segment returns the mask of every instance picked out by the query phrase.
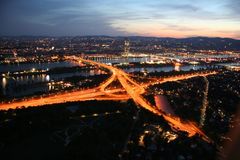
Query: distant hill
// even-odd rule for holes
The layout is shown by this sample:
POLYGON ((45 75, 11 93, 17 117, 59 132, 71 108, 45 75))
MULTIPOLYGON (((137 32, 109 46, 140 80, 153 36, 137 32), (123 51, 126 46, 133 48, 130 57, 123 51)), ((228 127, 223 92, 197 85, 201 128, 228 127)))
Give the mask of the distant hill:
POLYGON ((154 37, 134 36, 130 36, 126 37, 122 36, 114 36, 98 35, 94 36, 88 35, 90 36, 64 36, 60 37, 46 36, 5 36, 0 37, 0 40, 3 41, 16 39, 21 40, 34 40, 40 38, 55 38, 55 40, 63 40, 70 39, 74 41, 75 42, 87 40, 96 40, 99 42, 106 40, 108 41, 115 40, 124 41, 122 40, 128 39, 133 42, 140 42, 141 45, 156 45, 154 44, 160 45, 167 48, 184 48, 200 50, 202 49, 207 50, 215 50, 222 51, 227 50, 240 51, 240 40, 228 38, 210 37, 198 37, 182 38, 160 37, 154 37))
POLYGON ((195 49, 199 49, 203 48, 208 49, 225 50, 227 49, 234 50, 240 50, 240 40, 233 39, 229 38, 218 38, 200 37, 194 37, 190 38, 178 39, 177 41, 188 44, 188 45, 191 44, 191 46, 195 49))
POLYGON ((133 37, 128 37, 131 42, 131 40, 136 41, 136 40, 147 41, 158 41, 162 43, 164 47, 176 47, 187 46, 188 48, 197 49, 217 50, 240 50, 240 40, 228 38, 210 37, 200 37, 180 38, 176 38, 164 37, 160 38, 156 37, 147 37, 135 36, 131 36, 133 37))

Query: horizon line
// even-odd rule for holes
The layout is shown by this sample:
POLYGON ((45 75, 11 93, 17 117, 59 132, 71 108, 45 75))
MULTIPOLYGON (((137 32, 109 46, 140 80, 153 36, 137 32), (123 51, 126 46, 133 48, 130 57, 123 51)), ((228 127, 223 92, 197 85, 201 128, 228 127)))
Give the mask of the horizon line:
POLYGON ((98 34, 94 35, 57 35, 59 36, 55 35, 56 36, 52 35, 0 35, 0 37, 102 37, 100 36, 105 37, 103 36, 108 37, 136 37, 153 38, 163 38, 176 39, 180 39, 197 38, 214 38, 227 39, 240 40, 240 38, 223 37, 211 36, 197 36, 181 37, 169 37, 153 36, 136 35, 125 36, 123 35, 115 35, 117 36, 111 35, 99 35, 101 34, 97 35, 98 34))

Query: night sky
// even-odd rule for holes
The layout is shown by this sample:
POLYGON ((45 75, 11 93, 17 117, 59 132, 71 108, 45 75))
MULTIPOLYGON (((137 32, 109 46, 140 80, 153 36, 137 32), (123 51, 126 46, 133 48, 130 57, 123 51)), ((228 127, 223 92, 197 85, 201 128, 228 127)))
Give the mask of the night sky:
POLYGON ((240 38, 240 0, 0 0, 0 35, 12 36, 19 35, 32 35, 55 36, 97 35, 124 36, 138 35, 145 36, 172 37, 183 37, 202 36, 240 38))

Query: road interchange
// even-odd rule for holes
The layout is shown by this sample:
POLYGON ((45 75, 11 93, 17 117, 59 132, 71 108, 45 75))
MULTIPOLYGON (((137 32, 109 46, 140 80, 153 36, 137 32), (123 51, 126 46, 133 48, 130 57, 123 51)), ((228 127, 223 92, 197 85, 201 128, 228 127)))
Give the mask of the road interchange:
POLYGON ((197 134, 201 136, 206 142, 211 142, 211 139, 207 137, 205 133, 200 129, 197 126, 194 122, 187 121, 183 121, 178 117, 172 116, 174 115, 169 115, 158 109, 153 105, 148 102, 142 95, 146 92, 145 88, 156 83, 162 83, 170 81, 174 81, 186 79, 198 76, 205 76, 218 73, 214 71, 206 73, 199 73, 191 74, 180 76, 171 77, 160 79, 155 78, 150 82, 140 84, 131 79, 129 74, 126 73, 122 70, 112 66, 90 60, 87 60, 80 57, 70 56, 65 58, 76 63, 87 63, 92 65, 96 65, 100 67, 109 70, 112 74, 106 81, 102 82, 99 86, 91 89, 76 91, 71 91, 48 96, 44 97, 39 97, 30 99, 26 99, 22 101, 16 101, 8 103, 4 103, 0 104, 0 110, 14 109, 23 106, 27 107, 30 106, 39 106, 53 104, 81 101, 92 100, 116 100, 116 101, 132 99, 136 104, 145 109, 155 114, 163 117, 170 125, 170 126, 176 130, 187 132, 189 137, 197 134), (107 89, 112 82, 117 80, 121 83, 122 88, 111 89, 107 89))

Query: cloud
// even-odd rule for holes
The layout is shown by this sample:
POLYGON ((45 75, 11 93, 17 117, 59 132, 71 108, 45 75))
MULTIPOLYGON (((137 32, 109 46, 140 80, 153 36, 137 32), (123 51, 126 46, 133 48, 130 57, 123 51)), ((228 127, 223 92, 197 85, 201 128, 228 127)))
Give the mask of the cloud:
POLYGON ((159 3, 161 4, 150 5, 149 7, 155 8, 161 10, 168 10, 175 11, 190 12, 195 12, 201 10, 200 8, 190 4, 171 4, 167 3, 165 4, 159 3))
POLYGON ((238 0, 231 0, 227 1, 227 2, 225 6, 229 12, 228 13, 228 17, 231 19, 235 19, 240 20, 240 11, 239 13, 240 9, 240 1, 238 0))
POLYGON ((84 34, 91 35, 97 34, 118 35, 125 34, 114 29, 110 27, 109 22, 104 15, 94 10, 94 6, 89 8, 89 4, 87 0, 74 1, 74 0, 65 1, 61 0, 53 0, 31 1, 24 0, 20 1, 11 2, 6 2, 5 6, 6 6, 4 13, 0 15, 0 17, 3 23, 0 26, 0 34, 3 35, 44 35, 86 35, 84 34))
POLYGON ((118 35, 129 35, 145 33, 150 33, 153 28, 156 30, 163 30, 167 32, 177 32, 182 35, 186 35, 190 32, 193 32, 197 34, 203 34, 202 30, 216 30, 230 31, 229 35, 232 36, 239 24, 240 10, 240 0, 200 0, 160 0, 117 0, 119 1, 111 0, 43 0, 39 1, 19 0, 0 0, 0 17, 1 21, 0 30, 1 35, 11 34, 12 35, 30 34, 39 35, 45 34, 54 35, 91 35, 95 34, 118 35))
POLYGON ((181 25, 171 24, 169 24, 165 23, 164 25, 165 27, 163 28, 167 30, 182 31, 188 32, 191 31, 195 31, 198 30, 194 28, 189 26, 189 27, 181 25))

